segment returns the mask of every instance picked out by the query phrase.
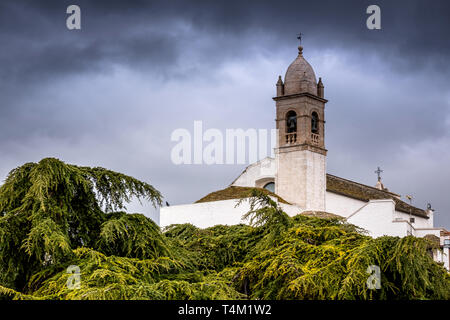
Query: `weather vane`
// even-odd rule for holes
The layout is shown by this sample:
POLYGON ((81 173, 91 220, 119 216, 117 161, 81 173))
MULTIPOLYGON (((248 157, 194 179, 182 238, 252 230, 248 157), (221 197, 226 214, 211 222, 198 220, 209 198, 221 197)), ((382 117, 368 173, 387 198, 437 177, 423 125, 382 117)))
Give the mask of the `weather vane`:
POLYGON ((381 173, 384 171, 380 169, 380 168, 379 166, 375 172, 376 173, 378 177, 378 181, 381 181, 381 173))
POLYGON ((409 200, 410 204, 412 204, 413 196, 409 195, 404 196, 409 200))
POLYGON ((298 33, 300 34, 297 34, 297 38, 299 41, 301 46, 301 44, 303 34, 302 33, 298 33))

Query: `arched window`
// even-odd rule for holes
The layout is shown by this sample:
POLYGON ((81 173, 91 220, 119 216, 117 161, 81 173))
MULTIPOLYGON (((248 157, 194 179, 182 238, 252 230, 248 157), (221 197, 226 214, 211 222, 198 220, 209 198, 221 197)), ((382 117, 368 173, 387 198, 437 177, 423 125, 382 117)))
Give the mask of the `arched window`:
POLYGON ((319 132, 319 118, 317 113, 315 112, 313 112, 311 118, 311 132, 315 134, 318 134, 319 132))
POLYGON ((264 185, 264 189, 265 189, 273 193, 275 192, 275 184, 274 182, 270 182, 264 185))
POLYGON ((297 116, 295 112, 293 111, 289 111, 286 115, 286 132, 289 133, 293 133, 297 132, 297 116))

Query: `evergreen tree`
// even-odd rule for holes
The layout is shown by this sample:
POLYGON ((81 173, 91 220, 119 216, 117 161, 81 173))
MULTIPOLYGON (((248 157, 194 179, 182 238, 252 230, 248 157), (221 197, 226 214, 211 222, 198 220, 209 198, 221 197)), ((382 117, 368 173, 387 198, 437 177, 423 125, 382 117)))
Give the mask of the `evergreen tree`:
POLYGON ((0 189, 0 284, 22 291, 32 275, 52 265, 60 265, 73 258, 73 250, 79 247, 98 248, 111 252, 113 247, 118 252, 142 257, 157 256, 166 251, 160 234, 159 240, 148 236, 150 231, 157 235, 158 227, 149 220, 143 225, 144 216, 127 216, 123 213, 115 213, 111 211, 125 208, 124 204, 129 202, 134 197, 151 201, 155 206, 161 204, 161 195, 153 186, 128 176, 102 168, 89 168, 66 164, 56 159, 46 158, 37 163, 28 163, 11 171, 0 189))
POLYGON ((89 168, 66 164, 56 159, 47 158, 37 163, 29 163, 11 171, 0 190, 0 299, 450 299, 450 277, 446 270, 428 254, 432 244, 426 240, 413 237, 382 237, 374 239, 364 234, 364 231, 337 218, 320 218, 301 215, 289 217, 270 196, 256 189, 244 201, 250 201, 250 211, 243 217, 249 220, 249 225, 217 226, 201 229, 189 224, 168 226, 163 233, 152 220, 141 214, 127 214, 125 205, 134 197, 152 202, 155 207, 161 204, 162 196, 154 187, 131 177, 102 168, 89 168), (382 285, 376 291, 367 285, 369 266, 379 266, 382 285), (80 287, 75 289, 68 285, 75 274, 67 272, 71 265, 80 270, 80 287))

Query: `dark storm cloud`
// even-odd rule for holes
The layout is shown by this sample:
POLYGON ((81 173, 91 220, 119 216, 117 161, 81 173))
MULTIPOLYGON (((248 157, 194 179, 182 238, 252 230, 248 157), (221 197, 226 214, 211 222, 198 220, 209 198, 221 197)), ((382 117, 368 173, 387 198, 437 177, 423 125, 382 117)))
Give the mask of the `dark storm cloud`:
MULTIPOLYGON (((324 76, 326 95, 330 100, 327 106, 327 144, 333 147, 329 154, 330 168, 347 177, 360 180, 369 165, 398 158, 404 148, 448 136, 448 84, 450 49, 448 34, 450 30, 450 2, 446 1, 229 1, 182 0, 160 1, 83 1, 79 0, 29 1, 10 1, 0 2, 0 163, 9 168, 22 163, 14 157, 25 149, 33 159, 59 148, 58 153, 74 159, 95 159, 96 163, 118 170, 126 169, 137 175, 149 168, 147 163, 131 168, 126 158, 133 154, 133 161, 144 156, 157 171, 150 177, 161 180, 163 190, 176 199, 182 189, 197 177, 204 182, 184 192, 183 201, 188 201, 195 192, 203 193, 219 185, 221 181, 230 182, 242 168, 182 167, 173 168, 167 156, 170 152, 169 137, 172 130, 194 117, 212 121, 217 116, 225 125, 233 127, 244 126, 253 121, 256 126, 272 126, 272 103, 270 99, 277 74, 283 74, 288 64, 295 58, 298 32, 304 33, 305 55, 310 62, 314 55, 328 52, 349 68, 339 70, 340 74, 325 74, 312 63, 318 76, 324 76), (184 91, 194 90, 196 81, 212 90, 227 81, 218 70, 228 63, 242 63, 245 68, 260 57, 271 61, 280 57, 286 62, 267 79, 258 79, 260 83, 250 88, 266 95, 268 112, 263 115, 254 104, 246 91, 236 92, 241 86, 235 85, 229 109, 213 110, 220 102, 211 94, 211 108, 197 106, 201 89, 190 96, 184 91), (150 118, 148 131, 155 156, 139 147, 139 143, 148 146, 147 139, 132 144, 122 137, 143 125, 146 118, 150 118), (72 4, 80 5, 82 13, 82 31, 69 31, 66 27, 66 7, 72 4), (366 7, 372 4, 381 6, 382 30, 372 31, 366 28, 366 7), (181 102, 189 111, 185 111, 174 96, 176 92, 167 91, 159 101, 154 100, 167 82, 178 82, 181 96, 193 99, 181 102), (142 82, 115 95, 131 79, 117 75, 117 66, 143 76, 142 82), (99 88, 97 77, 116 79, 99 88), (355 165, 345 160, 345 153, 351 154, 355 165), (161 119, 171 119, 170 124, 163 125, 161 119), (116 151, 124 149, 121 159, 116 151), (159 145, 153 142, 159 139, 165 141, 159 145), (136 107, 140 100, 149 101, 136 107), (363 83, 369 79, 377 79, 371 83, 363 83)), ((430 171, 429 189, 445 189, 444 175, 427 169, 417 175, 424 177, 430 171)), ((438 198, 443 211, 450 211, 443 195, 438 198)), ((386 172, 392 172, 400 166, 386 162, 386 172)), ((424 198, 436 199, 423 185, 424 198)), ((407 182, 408 175, 401 172, 397 175, 407 182)), ((419 154, 436 150, 419 149, 419 154)))
POLYGON ((65 27, 66 11, 67 6, 61 1, 48 3, 45 7, 41 1, 36 8, 37 2, 3 4, 0 13, 1 28, 0 35, 3 50, 0 52, 1 76, 4 81, 43 81, 50 77, 61 76, 74 73, 97 72, 104 70, 112 63, 141 64, 145 63, 156 68, 173 62, 174 52, 176 45, 171 36, 160 30, 145 30, 141 24, 145 20, 136 21, 133 16, 126 16, 123 10, 113 14, 106 10, 102 11, 97 8, 90 9, 88 5, 82 7, 83 31, 70 31, 65 27))
MULTIPOLYGON (((427 82, 435 81, 434 87, 445 86, 449 69, 450 45, 447 33, 450 29, 449 2, 399 1, 376 1, 382 10, 382 31, 369 31, 365 26, 365 8, 373 2, 365 1, 186 1, 165 1, 7 1, 0 3, 0 86, 2 118, 2 133, 13 132, 15 136, 26 135, 26 128, 20 134, 11 129, 11 117, 19 117, 24 113, 29 114, 27 108, 19 104, 17 98, 36 91, 47 81, 56 81, 75 75, 109 73, 114 65, 123 65, 159 76, 185 79, 196 75, 198 67, 185 65, 195 60, 202 64, 203 71, 240 57, 254 56, 256 49, 270 57, 272 52, 295 45, 295 33, 302 30, 309 50, 341 49, 358 57, 351 63, 365 69, 366 57, 377 56, 388 66, 400 73, 415 74, 424 70, 430 73, 427 82), (82 31, 70 31, 65 28, 66 7, 74 3, 80 5, 82 12, 82 31), (184 59, 190 53, 191 59, 184 59)), ((443 134, 446 129, 444 117, 436 122, 430 114, 420 115, 421 107, 412 105, 405 114, 409 130, 396 127, 398 134, 412 138, 443 134)), ((375 118, 382 114, 376 108, 365 110, 367 117, 375 118)), ((445 104, 435 106, 435 112, 447 108, 445 104)), ((355 126, 365 126, 365 122, 358 122, 355 126)), ((392 118, 382 122, 391 125, 392 118)))
POLYGON ((295 32, 302 31, 305 35, 305 41, 319 48, 345 47, 363 54, 374 54, 388 57, 394 67, 406 72, 414 72, 424 67, 448 68, 446 61, 450 54, 450 42, 446 41, 450 23, 445 12, 450 12, 450 3, 435 1, 431 4, 425 1, 375 1, 382 9, 382 31, 369 31, 365 26, 365 9, 373 2, 365 1, 187 1, 12 1, 3 3, 0 8, 0 40, 3 46, 0 54, 1 80, 43 79, 68 73, 95 72, 107 68, 110 63, 128 64, 137 68, 155 68, 164 73, 168 73, 192 41, 199 37, 216 38, 213 57, 214 63, 240 55, 245 55, 247 46, 253 45, 270 50, 295 43, 295 32), (65 8, 76 2, 82 9, 82 31, 70 31, 65 28, 65 8))

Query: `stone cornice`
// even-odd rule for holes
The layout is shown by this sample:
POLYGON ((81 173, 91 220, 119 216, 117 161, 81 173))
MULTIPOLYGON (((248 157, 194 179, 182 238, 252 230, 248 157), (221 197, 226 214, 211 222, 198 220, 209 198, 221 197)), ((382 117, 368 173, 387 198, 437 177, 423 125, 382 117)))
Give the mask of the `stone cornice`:
POLYGON ((278 152, 283 153, 285 152, 298 151, 308 150, 314 152, 324 155, 326 155, 328 150, 308 143, 302 143, 304 144, 287 145, 276 148, 278 152))
POLYGON ((293 94, 274 97, 272 99, 276 101, 284 100, 293 98, 306 96, 313 99, 317 100, 321 102, 326 103, 329 101, 325 99, 315 95, 311 94, 307 92, 302 92, 304 93, 293 94))

